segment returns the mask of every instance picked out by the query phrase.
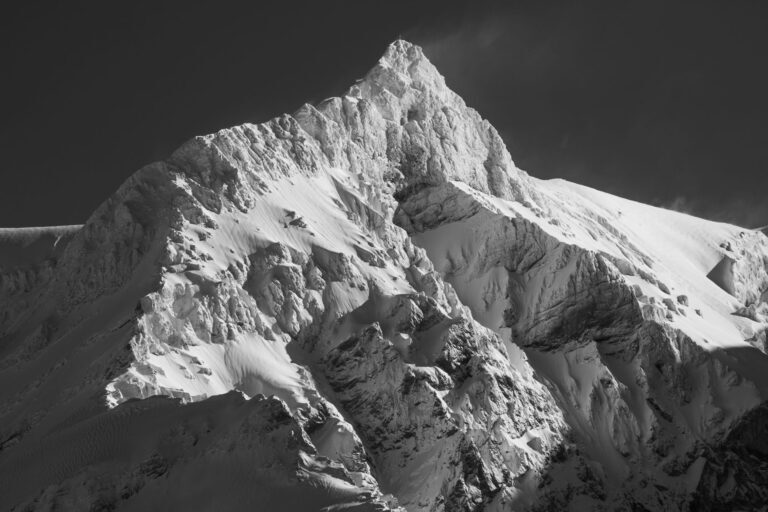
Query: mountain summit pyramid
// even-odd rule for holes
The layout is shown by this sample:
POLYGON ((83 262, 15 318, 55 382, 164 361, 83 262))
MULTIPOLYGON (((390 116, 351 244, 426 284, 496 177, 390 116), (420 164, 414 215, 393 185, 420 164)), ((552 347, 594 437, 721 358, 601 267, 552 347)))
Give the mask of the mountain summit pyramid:
POLYGON ((752 510, 768 501, 768 446, 765 442, 768 389, 768 239, 764 234, 648 206, 560 180, 538 180, 517 168, 495 129, 456 95, 416 45, 396 40, 369 73, 342 95, 257 125, 246 124, 189 140, 168 158, 138 170, 80 226, 0 230, 0 508, 15 510, 376 510, 441 511, 518 510, 752 510), (707 277, 714 268, 728 266, 728 290, 707 277))

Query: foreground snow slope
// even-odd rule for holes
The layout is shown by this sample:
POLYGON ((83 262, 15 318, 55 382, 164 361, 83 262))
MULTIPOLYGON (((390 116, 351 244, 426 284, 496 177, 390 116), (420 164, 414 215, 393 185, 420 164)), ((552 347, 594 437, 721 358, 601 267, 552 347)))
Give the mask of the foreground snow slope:
POLYGON ((715 509, 722 503, 756 504, 765 499, 765 450, 759 433, 766 420, 765 344, 768 241, 763 234, 646 206, 562 181, 539 181, 516 168, 496 131, 452 92, 418 47, 397 40, 377 65, 344 95, 258 125, 242 125, 189 141, 166 160, 140 169, 80 227, 0 232, 2 311, 0 327, 0 504, 21 509, 142 509, 162 503, 164 508, 239 510, 254 502, 284 509, 517 510, 563 508, 715 509), (23 250, 34 263, 29 274, 23 250))

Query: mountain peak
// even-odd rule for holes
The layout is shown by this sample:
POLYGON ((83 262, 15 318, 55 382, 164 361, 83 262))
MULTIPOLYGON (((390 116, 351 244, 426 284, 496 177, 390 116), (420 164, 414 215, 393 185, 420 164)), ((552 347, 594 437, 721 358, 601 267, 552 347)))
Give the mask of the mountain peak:
POLYGON ((768 500, 768 480, 761 432, 768 419, 768 303, 768 240, 761 234, 622 199, 561 180, 538 180, 517 169, 497 131, 453 92, 417 45, 398 39, 348 93, 256 125, 244 124, 190 140, 167 159, 140 169, 80 227, 0 233, 0 509, 158 508, 196 510, 193 500, 210 495, 220 510, 240 510, 243 503, 267 503, 282 510, 333 509, 424 512, 432 510, 551 510, 571 501, 586 509, 757 509, 768 500))
POLYGON ((449 98, 459 98, 448 89, 442 76, 437 69, 427 58, 420 47, 402 39, 398 39, 391 43, 377 63, 366 75, 361 81, 350 89, 349 95, 368 98, 377 95, 382 89, 387 91, 398 98, 403 98, 409 89, 415 89, 422 92, 428 92, 444 101, 449 98))
POLYGON ((411 66, 419 63, 423 60, 427 60, 421 47, 402 39, 397 39, 391 43, 387 48, 379 63, 407 73, 407 69, 411 66))

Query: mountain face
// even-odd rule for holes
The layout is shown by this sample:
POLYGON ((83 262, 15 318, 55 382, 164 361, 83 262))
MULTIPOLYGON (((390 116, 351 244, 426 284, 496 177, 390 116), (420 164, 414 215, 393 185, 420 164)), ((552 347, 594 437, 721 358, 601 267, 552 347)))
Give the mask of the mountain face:
POLYGON ((762 233, 643 205, 560 180, 541 181, 516 168, 496 130, 452 92, 418 47, 396 40, 373 69, 343 95, 257 125, 246 124, 190 140, 168 158, 137 171, 81 226, 0 231, 0 507, 13 510, 393 510, 424 511, 533 510, 754 510, 768 501, 768 355, 768 238, 762 233))

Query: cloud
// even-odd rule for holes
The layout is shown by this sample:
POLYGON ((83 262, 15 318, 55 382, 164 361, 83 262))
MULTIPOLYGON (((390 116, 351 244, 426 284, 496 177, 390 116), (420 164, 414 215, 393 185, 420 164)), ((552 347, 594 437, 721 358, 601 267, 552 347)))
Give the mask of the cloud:
POLYGON ((670 201, 666 203, 662 203, 660 206, 666 209, 672 210, 683 213, 690 214, 694 214, 695 208, 687 197, 679 195, 675 197, 670 201))
POLYGON ((512 76, 516 85, 549 83, 563 74, 564 55, 575 50, 565 41, 572 41, 576 36, 567 20, 571 8, 559 7, 544 8, 527 5, 522 7, 510 6, 503 8, 485 9, 481 8, 452 19, 446 23, 429 26, 416 26, 405 34, 406 38, 418 43, 430 59, 442 72, 471 86, 479 71, 481 79, 494 79, 508 82, 512 76))
POLYGON ((695 199, 685 196, 679 195, 668 201, 657 203, 660 207, 716 221, 729 223, 752 229, 760 228, 768 224, 768 200, 758 198, 754 199, 742 198, 721 199, 715 202, 703 199, 695 199))
POLYGON ((464 57, 467 52, 490 47, 502 37, 506 31, 505 22, 499 19, 490 19, 486 18, 478 20, 464 20, 450 28, 428 34, 414 34, 416 38, 420 39, 422 47, 430 58, 441 60, 450 57, 454 59, 464 57))

